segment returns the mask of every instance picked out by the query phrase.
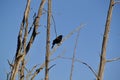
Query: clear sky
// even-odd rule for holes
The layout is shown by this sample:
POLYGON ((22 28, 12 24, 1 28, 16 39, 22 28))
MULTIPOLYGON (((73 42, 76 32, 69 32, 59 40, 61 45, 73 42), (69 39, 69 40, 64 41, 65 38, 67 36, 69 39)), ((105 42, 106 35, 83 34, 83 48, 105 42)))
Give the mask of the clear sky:
MULTIPOLYGON (((76 58, 89 64, 97 72, 98 70, 100 53, 101 51, 102 41, 107 13, 109 5, 109 0, 52 0, 52 14, 54 17, 56 23, 57 33, 58 35, 61 34, 65 37, 66 35, 82 23, 86 24, 84 28, 81 29, 77 47, 76 54, 76 58)), ((0 65, 0 80, 5 80, 6 78, 6 73, 10 71, 10 68, 7 62, 7 58, 11 61, 13 60, 13 56, 15 55, 17 43, 17 37, 25 8, 26 4, 26 0, 0 0, 0 27, 1 25, 0 32, 0 65)), ((120 57, 120 26, 120 4, 118 4, 114 6, 114 7, 111 24, 111 26, 108 44, 107 51, 107 59, 111 59, 116 57, 120 57)), ((35 65, 37 64, 41 65, 44 60, 45 56, 45 48, 46 28, 42 26, 38 30, 40 33, 36 38, 34 43, 26 58, 27 62, 26 66, 29 70, 30 69, 35 65)), ((50 63, 50 65, 57 64, 50 71, 50 80, 69 80, 70 71, 71 65, 71 60, 58 59, 55 61, 50 63)), ((77 62, 75 62, 75 64, 73 76, 73 80, 93 80, 96 78, 95 77, 91 71, 84 65, 77 62)), ((51 56, 51 59, 54 58, 65 50, 66 51, 64 55, 66 57, 72 57, 75 42, 76 36, 78 34, 75 33, 58 48, 54 55, 51 56)), ((105 69, 104 80, 119 80, 120 78, 120 69, 119 71, 120 65, 120 61, 115 61, 117 62, 107 63, 105 69)), ((29 24, 30 25, 33 20, 33 16, 35 12, 37 12, 39 5, 39 4, 41 0, 31 0, 31 10, 29 24)), ((41 19, 40 22, 41 25, 46 25, 46 14, 44 14, 41 19)), ((54 38, 55 38, 55 34, 53 24, 51 27, 51 43, 54 38)), ((34 79, 36 80, 40 80, 44 78, 44 70, 34 79)), ((46 10, 46 6, 45 4, 45 8, 46 10)))

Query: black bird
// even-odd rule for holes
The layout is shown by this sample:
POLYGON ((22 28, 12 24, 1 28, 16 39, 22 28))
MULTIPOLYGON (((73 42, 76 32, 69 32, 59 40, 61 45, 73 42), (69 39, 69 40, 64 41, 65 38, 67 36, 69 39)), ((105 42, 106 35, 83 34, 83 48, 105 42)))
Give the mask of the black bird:
POLYGON ((62 40, 62 37, 64 36, 60 35, 58 37, 53 40, 52 47, 50 48, 53 48, 55 44, 59 44, 62 40))

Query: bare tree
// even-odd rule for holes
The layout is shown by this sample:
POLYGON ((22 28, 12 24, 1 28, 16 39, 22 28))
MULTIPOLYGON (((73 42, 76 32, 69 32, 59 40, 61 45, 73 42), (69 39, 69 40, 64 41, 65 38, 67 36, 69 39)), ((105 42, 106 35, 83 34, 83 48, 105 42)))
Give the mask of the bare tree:
MULTIPOLYGON (((34 80, 34 79, 45 67, 45 80, 49 80, 49 71, 55 64, 50 67, 49 66, 50 61, 53 61, 57 59, 58 58, 67 59, 72 61, 70 77, 70 80, 72 80, 73 71, 74 67, 74 63, 75 61, 83 64, 87 66, 95 76, 96 78, 96 80, 103 80, 104 70, 106 62, 110 62, 118 60, 120 60, 120 57, 107 60, 106 57, 106 51, 108 39, 110 27, 111 18, 112 16, 112 12, 114 4, 119 3, 120 3, 120 1, 114 2, 114 0, 110 0, 109 8, 108 10, 107 17, 105 25, 105 29, 103 37, 102 47, 101 51, 100 62, 98 74, 98 76, 92 67, 87 63, 75 58, 76 52, 76 48, 78 43, 78 39, 80 30, 84 25, 81 25, 68 34, 67 36, 62 39, 62 43, 63 42, 69 38, 72 35, 76 32, 78 32, 76 40, 74 49, 73 56, 72 58, 67 58, 60 55, 55 58, 50 60, 50 56, 53 55, 59 46, 55 46, 50 52, 50 34, 51 22, 51 18, 53 18, 53 21, 55 25, 55 21, 52 14, 52 0, 48 0, 48 10, 46 11, 47 13, 47 23, 46 40, 46 47, 45 62, 36 69, 36 68, 38 65, 36 64, 29 72, 25 66, 26 64, 25 57, 28 53, 35 39, 39 32, 37 32, 38 28, 40 24, 39 22, 41 17, 43 13, 44 3, 45 5, 46 0, 41 0, 38 11, 37 15, 36 15, 34 20, 32 24, 33 29, 32 30, 30 26, 30 28, 28 31, 29 26, 28 21, 29 20, 30 6, 31 0, 27 0, 27 2, 23 17, 22 21, 18 35, 17 40, 17 47, 15 57, 13 61, 13 63, 10 63, 8 59, 8 62, 11 68, 11 72, 8 74, 7 75, 7 80, 15 80, 17 76, 19 79, 20 80, 24 80, 25 78, 25 77, 29 80, 34 80), (25 73, 24 74, 25 70, 29 73, 26 76, 25 73), (31 34, 28 33, 31 31, 31 34), (28 38, 29 36, 30 38, 30 39, 28 38), (9 76, 10 73, 10 78, 9 76)), ((56 35, 57 37, 56 25, 54 26, 56 35)))
POLYGON ((34 21, 34 26, 29 42, 28 40, 28 45, 27 43, 28 29, 28 18, 30 10, 30 2, 32 1, 28 0, 27 1, 26 8, 25 10, 23 19, 21 25, 20 30, 18 36, 17 47, 15 59, 13 65, 12 63, 12 68, 10 76, 10 80, 14 80, 16 79, 16 75, 19 70, 19 66, 20 68, 20 80, 23 80, 24 78, 24 74, 25 60, 24 58, 30 49, 30 48, 32 45, 35 38, 38 33, 37 31, 39 24, 39 20, 42 14, 43 7, 45 2, 45 0, 43 0, 41 1, 37 16, 36 17, 34 21), (24 30, 25 28, 25 32, 23 32, 24 30), (25 35, 24 36, 24 37, 21 36, 25 35), (21 63, 21 68, 20 66, 21 63))

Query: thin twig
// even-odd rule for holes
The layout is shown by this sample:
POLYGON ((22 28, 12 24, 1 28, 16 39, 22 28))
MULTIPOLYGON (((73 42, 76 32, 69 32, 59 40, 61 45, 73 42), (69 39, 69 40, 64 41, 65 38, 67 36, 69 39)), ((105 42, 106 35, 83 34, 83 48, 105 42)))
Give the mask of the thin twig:
POLYGON ((76 49, 78 42, 78 40, 80 31, 79 29, 77 36, 74 49, 72 60, 71 69, 70 76, 70 80, 72 80, 73 72, 75 59, 76 53, 76 49))
POLYGON ((34 80, 35 76, 45 67, 45 63, 44 63, 37 69, 36 70, 33 74, 33 75, 30 80, 34 80))
POLYGON ((33 18, 33 22, 29 29, 28 34, 31 32, 33 26, 35 25, 36 13, 34 13, 33 18))
POLYGON ((120 60, 120 57, 116 58, 106 60, 106 62, 111 62, 120 60))
POLYGON ((32 77, 32 72, 35 70, 38 65, 37 65, 33 66, 34 67, 30 70, 28 71, 27 69, 26 80, 31 80, 29 79, 31 75, 32 77))
POLYGON ((14 66, 15 65, 11 64, 9 60, 7 60, 9 65, 11 65, 9 66, 13 68, 14 66))
POLYGON ((120 1, 116 1, 115 0, 114 5, 116 4, 119 4, 120 2, 120 1))
POLYGON ((54 64, 47 69, 49 70, 55 66, 57 64, 54 64))
MULTIPOLYGON (((45 67, 45 63, 43 63, 40 67, 40 68, 36 69, 35 73, 34 71, 32 78, 31 76, 31 80, 34 80, 35 76, 45 67)), ((57 57, 50 60, 51 61, 53 61, 61 57, 65 52, 65 49, 64 52, 63 52, 57 56, 57 57)))
MULTIPOLYGON (((57 33, 55 20, 53 15, 51 14, 52 19, 53 21, 55 34, 57 38, 57 33)), ((49 12, 48 11, 44 9, 45 13, 49 12)))
POLYGON ((76 61, 77 61, 87 66, 95 76, 96 78, 97 76, 97 75, 95 71, 96 70, 92 70, 94 69, 88 64, 84 62, 77 59, 76 61))
POLYGON ((55 20, 54 21, 54 16, 52 15, 51 14, 54 25, 54 29, 56 37, 57 37, 57 33, 55 20))
POLYGON ((7 76, 6 80, 9 80, 11 72, 6 73, 7 75, 7 76))
MULTIPOLYGON (((78 59, 73 60, 80 63, 81 63, 87 66, 90 70, 95 76, 96 78, 97 76, 97 75, 93 68, 88 64, 78 59)), ((61 57, 61 59, 65 59, 72 60, 72 58, 61 57)))
MULTIPOLYGON (((83 28, 85 25, 86 24, 82 24, 76 28, 72 31, 65 37, 63 39, 61 42, 62 43, 70 37, 72 36, 70 35, 72 35, 76 32, 83 28)), ((51 53, 52 55, 61 44, 59 46, 55 46, 52 50, 51 53)))
POLYGON ((49 61, 54 61, 59 58, 60 58, 65 54, 65 50, 63 50, 63 52, 59 54, 59 55, 49 61))

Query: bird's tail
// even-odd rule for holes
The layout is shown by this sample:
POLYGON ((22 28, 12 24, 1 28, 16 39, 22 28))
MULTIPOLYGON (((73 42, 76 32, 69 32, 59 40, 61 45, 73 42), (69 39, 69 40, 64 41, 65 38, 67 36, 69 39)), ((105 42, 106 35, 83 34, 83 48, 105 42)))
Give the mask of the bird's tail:
POLYGON ((53 44, 51 48, 55 47, 54 46, 53 44))

